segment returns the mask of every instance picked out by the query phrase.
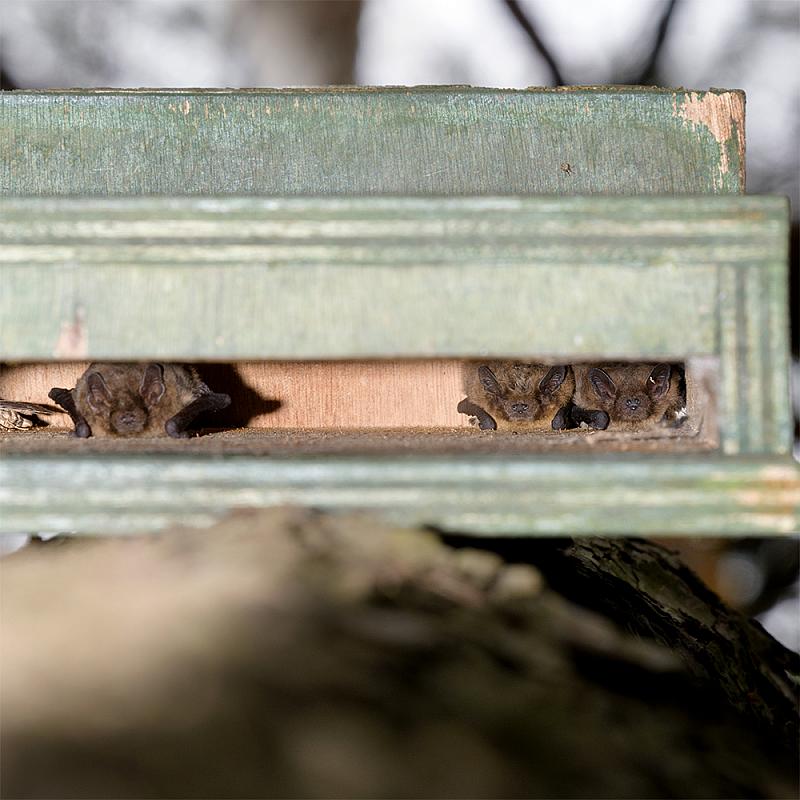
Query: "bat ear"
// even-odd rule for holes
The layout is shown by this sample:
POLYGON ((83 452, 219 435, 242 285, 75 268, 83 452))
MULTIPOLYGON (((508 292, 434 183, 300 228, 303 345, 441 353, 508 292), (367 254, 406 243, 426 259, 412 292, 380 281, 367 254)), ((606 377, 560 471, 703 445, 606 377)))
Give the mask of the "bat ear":
POLYGON ((595 392, 602 400, 611 402, 615 399, 617 392, 616 386, 610 377, 604 370, 597 368, 591 368, 588 374, 589 380, 593 387, 595 392))
POLYGON ((161 399, 165 392, 165 384, 163 378, 163 367, 158 364, 148 364, 144 371, 142 381, 139 392, 145 403, 148 408, 156 405, 161 399))
POLYGON ((567 372, 566 366, 560 365, 551 368, 540 382, 539 387, 540 393, 545 396, 554 394, 561 386, 566 378, 567 372))
POLYGON ((88 394, 87 398, 89 405, 95 413, 101 413, 110 409, 111 405, 111 395, 105 382, 101 374, 97 372, 92 372, 87 377, 88 394))
POLYGON ((670 383, 671 369, 668 364, 658 364, 651 372, 646 384, 648 392, 652 398, 656 400, 661 398, 665 395, 669 388, 670 383))
POLYGON ((483 365, 478 368, 478 375, 482 385, 486 392, 492 395, 501 395, 501 388, 494 374, 490 368, 484 365, 483 365))

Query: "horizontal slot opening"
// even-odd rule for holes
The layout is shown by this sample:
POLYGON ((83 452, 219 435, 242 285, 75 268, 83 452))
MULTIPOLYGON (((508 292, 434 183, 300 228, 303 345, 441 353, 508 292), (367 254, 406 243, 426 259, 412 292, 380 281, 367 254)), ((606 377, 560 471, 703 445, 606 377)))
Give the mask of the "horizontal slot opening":
MULTIPOLYGON (((268 361, 194 365, 203 381, 214 391, 231 395, 230 407, 198 418, 188 439, 146 436, 76 438, 68 414, 22 415, 35 424, 25 428, 0 429, 0 439, 4 453, 93 452, 194 452, 266 454, 449 453, 624 452, 689 452, 713 450, 719 447, 716 400, 717 360, 709 357, 668 362, 670 398, 679 382, 684 402, 670 420, 643 419, 627 425, 612 415, 606 430, 595 429, 596 416, 574 428, 581 415, 567 411, 565 429, 553 430, 554 409, 564 397, 578 398, 589 367, 602 368, 614 387, 600 386, 600 391, 616 393, 619 407, 624 392, 646 404, 652 401, 653 381, 647 382, 654 360, 634 366, 600 361, 568 366, 559 395, 535 421, 524 408, 526 387, 535 394, 548 374, 557 385, 562 373, 550 374, 554 361, 505 362, 444 359, 295 362, 268 361), (518 396, 511 397, 506 385, 497 390, 500 401, 491 409, 492 397, 475 395, 492 388, 488 369, 499 384, 513 378, 518 396), (488 406, 484 410, 496 418, 497 430, 484 430, 465 399, 488 406), (515 406, 503 420, 502 402, 515 406), (575 394, 568 386, 577 379, 575 394)), ((7 364, 0 367, 0 399, 55 406, 47 394, 53 387, 74 388, 88 366, 85 362, 7 364)), ((664 407, 653 403, 657 415, 664 407)))

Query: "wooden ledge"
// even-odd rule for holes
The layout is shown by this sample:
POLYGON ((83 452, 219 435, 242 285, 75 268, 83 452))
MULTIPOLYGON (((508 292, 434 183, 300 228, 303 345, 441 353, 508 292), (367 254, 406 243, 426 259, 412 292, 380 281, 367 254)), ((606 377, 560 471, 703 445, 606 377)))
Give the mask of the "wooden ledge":
POLYGON ((97 454, 77 459, 73 454, 6 456, 0 463, 0 532, 123 533, 159 530, 174 524, 209 524, 232 509, 292 504, 331 510, 366 510, 405 524, 425 524, 456 532, 490 535, 562 535, 585 534, 632 535, 716 535, 787 534, 800 529, 800 466, 787 458, 666 456, 618 454, 535 457, 514 455, 444 456, 299 456, 265 457, 238 455, 213 458, 190 453, 153 455, 97 454))

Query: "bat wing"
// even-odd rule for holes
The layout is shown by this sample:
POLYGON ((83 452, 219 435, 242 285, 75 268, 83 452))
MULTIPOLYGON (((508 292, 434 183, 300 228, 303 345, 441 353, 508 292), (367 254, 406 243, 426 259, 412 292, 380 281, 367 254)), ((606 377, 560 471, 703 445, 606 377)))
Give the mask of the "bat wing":
POLYGON ((59 411, 54 407, 40 404, 5 400, 0 399, 0 429, 9 430, 22 430, 32 428, 35 423, 27 417, 37 415, 50 415, 59 411))
POLYGON ((61 413, 61 410, 51 406, 33 403, 11 401, 0 399, 0 409, 12 411, 22 414, 43 414, 47 415, 55 413, 61 413))

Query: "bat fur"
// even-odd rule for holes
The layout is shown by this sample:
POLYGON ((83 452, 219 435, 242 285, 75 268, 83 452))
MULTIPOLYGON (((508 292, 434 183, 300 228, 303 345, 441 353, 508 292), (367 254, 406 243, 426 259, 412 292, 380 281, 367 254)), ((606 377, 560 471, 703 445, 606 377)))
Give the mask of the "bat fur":
POLYGON ((572 425, 576 427, 585 422, 590 428, 601 430, 608 428, 620 431, 637 432, 654 429, 661 425, 677 427, 684 421, 686 400, 682 370, 670 364, 624 364, 574 365, 575 391, 570 416, 572 425))
POLYGON ((48 395, 69 413, 75 425, 75 434, 83 439, 93 435, 100 437, 137 437, 169 435, 174 438, 186 438, 186 428, 197 415, 206 411, 220 410, 230 405, 230 396, 212 392, 193 368, 178 364, 138 363, 94 363, 89 365, 72 390, 54 388, 48 395))
POLYGON ((483 363, 471 363, 464 366, 464 389, 467 396, 459 405, 458 410, 477 417, 481 428, 518 431, 545 431, 549 429, 560 430, 568 426, 568 409, 574 390, 574 377, 570 367, 562 365, 554 366, 506 361, 494 361, 483 363))

